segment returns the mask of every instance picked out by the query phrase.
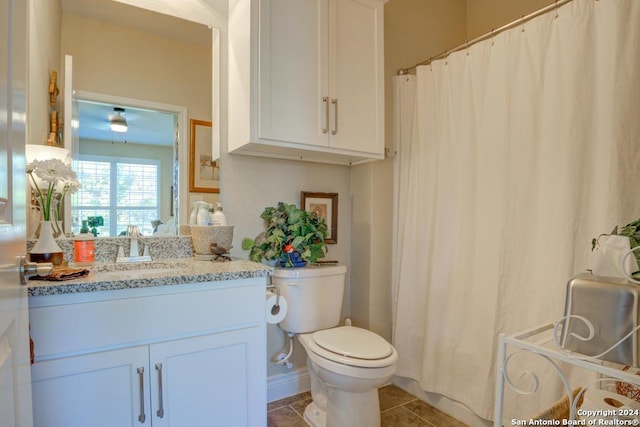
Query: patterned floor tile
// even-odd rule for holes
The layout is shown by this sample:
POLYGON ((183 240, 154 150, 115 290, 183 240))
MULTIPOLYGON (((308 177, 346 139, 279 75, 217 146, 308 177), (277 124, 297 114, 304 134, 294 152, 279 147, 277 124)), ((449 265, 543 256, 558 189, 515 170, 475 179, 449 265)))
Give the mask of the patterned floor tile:
POLYGON ((403 407, 420 417, 439 427, 462 427, 466 426, 465 424, 431 406, 420 400, 417 399, 402 406, 403 407))
MULTIPOLYGON (((466 425, 436 409, 396 386, 391 385, 380 388, 379 393, 382 427, 462 427, 466 425)), ((303 420, 303 414, 306 407, 311 401, 311 395, 308 391, 301 394, 269 403, 268 408, 268 427, 306 427, 307 423, 303 420)))
POLYGON ((385 411, 381 415, 381 426, 384 427, 435 427, 434 426, 401 406, 385 411))
POLYGON ((380 410, 382 412, 389 409, 405 404, 416 399, 416 397, 396 386, 390 385, 382 387, 378 390, 379 394, 380 410))
POLYGON ((268 412, 267 417, 267 423, 269 427, 307 427, 308 425, 303 418, 298 415, 293 409, 288 406, 282 407, 268 412))

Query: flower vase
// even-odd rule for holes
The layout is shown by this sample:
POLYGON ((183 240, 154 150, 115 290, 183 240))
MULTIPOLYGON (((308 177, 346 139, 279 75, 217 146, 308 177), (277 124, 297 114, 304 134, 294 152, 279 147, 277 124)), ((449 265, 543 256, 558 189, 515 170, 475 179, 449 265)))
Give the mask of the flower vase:
POLYGON ((59 265, 63 262, 64 252, 57 243, 54 237, 52 222, 50 221, 40 221, 40 231, 38 239, 36 243, 29 254, 29 259, 31 262, 48 263, 52 263, 55 265, 59 265))
POLYGON ((60 236, 64 235, 63 222, 62 220, 54 220, 52 221, 51 221, 53 237, 56 238, 60 237, 60 236))
POLYGON ((63 221, 64 219, 63 215, 59 209, 62 201, 56 199, 52 199, 51 204, 50 211, 53 234, 54 239, 64 235, 63 221))
POLYGON ((286 268, 296 268, 305 267, 307 263, 301 256, 298 252, 294 251, 288 252, 285 256, 280 259, 280 266, 286 268))

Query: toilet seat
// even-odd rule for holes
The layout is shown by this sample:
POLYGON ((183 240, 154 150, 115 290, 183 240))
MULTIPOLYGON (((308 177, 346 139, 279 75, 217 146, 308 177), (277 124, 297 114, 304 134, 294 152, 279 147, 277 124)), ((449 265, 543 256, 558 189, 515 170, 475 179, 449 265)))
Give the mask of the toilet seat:
POLYGON ((397 359, 397 354, 393 346, 377 334, 364 329, 351 326, 344 326, 335 328, 327 329, 308 334, 301 334, 300 338, 307 349, 319 356, 338 363, 355 367, 374 368, 386 367, 395 363, 397 359))

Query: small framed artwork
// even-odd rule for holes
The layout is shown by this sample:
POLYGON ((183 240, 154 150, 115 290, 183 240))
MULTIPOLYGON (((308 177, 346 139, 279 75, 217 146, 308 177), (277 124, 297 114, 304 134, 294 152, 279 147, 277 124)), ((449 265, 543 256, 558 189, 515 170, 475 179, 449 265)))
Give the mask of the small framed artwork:
POLYGON ((213 159, 213 135, 211 129, 212 123, 209 121, 190 119, 190 143, 189 166, 189 192, 215 193, 219 193, 220 162, 220 158, 213 159))
POLYGON ((333 244, 337 243, 338 217, 338 193, 330 193, 308 192, 301 192, 301 208, 306 211, 311 212, 315 212, 320 218, 324 218, 327 225, 327 237, 324 242, 328 244, 333 244))

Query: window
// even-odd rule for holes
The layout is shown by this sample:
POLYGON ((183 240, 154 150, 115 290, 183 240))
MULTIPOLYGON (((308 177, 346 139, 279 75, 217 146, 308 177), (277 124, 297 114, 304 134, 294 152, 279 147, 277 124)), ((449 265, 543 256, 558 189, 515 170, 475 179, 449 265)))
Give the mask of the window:
POLYGON ((160 176, 160 162, 155 160, 131 159, 91 156, 81 156, 77 162, 75 169, 82 187, 72 198, 73 233, 79 232, 82 222, 90 217, 101 216, 104 222, 104 226, 96 227, 100 237, 117 236, 126 231, 128 224, 138 225, 143 235, 151 235, 153 231, 152 221, 159 219, 159 194, 158 183, 160 176))

